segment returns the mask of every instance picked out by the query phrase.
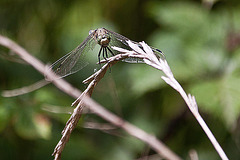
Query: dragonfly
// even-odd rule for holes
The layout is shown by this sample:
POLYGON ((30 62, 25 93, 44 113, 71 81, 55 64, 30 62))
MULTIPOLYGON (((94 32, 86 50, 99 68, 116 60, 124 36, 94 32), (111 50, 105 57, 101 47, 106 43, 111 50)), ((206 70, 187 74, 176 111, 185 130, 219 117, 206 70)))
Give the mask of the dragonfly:
MULTIPOLYGON (((108 30, 104 28, 99 28, 94 30, 90 30, 89 33, 88 37, 78 46, 70 52, 52 64, 50 67, 60 78, 65 77, 78 71, 82 69, 88 65, 88 63, 85 59, 86 54, 91 50, 95 48, 96 44, 100 45, 100 49, 98 53, 98 62, 100 62, 101 57, 106 60, 109 56, 113 56, 117 54, 120 54, 120 52, 114 50, 110 47, 115 46, 120 47, 125 49, 132 50, 129 46, 127 42, 129 39, 115 32, 108 30)), ((158 58, 163 58, 164 56, 163 52, 158 49, 151 47, 151 48, 155 54, 158 58)), ((138 63, 142 60, 135 58, 128 58, 123 60, 125 61, 123 62, 134 63, 138 63)), ((136 44, 140 47, 142 48, 140 44, 136 42, 132 41, 132 42, 136 44)))

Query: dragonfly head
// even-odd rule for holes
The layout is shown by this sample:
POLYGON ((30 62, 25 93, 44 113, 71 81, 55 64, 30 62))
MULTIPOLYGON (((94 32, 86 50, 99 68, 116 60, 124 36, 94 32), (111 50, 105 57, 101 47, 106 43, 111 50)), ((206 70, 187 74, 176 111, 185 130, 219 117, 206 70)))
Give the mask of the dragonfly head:
POLYGON ((107 30, 103 28, 99 28, 95 30, 90 30, 89 33, 89 35, 93 35, 92 36, 98 44, 102 46, 103 47, 107 47, 109 45, 110 41, 110 39, 111 39, 109 34, 107 30))
POLYGON ((89 36, 90 35, 97 30, 90 30, 89 32, 89 36))
POLYGON ((107 47, 110 41, 110 36, 107 34, 100 35, 102 34, 98 35, 97 40, 98 44, 104 47, 107 47))

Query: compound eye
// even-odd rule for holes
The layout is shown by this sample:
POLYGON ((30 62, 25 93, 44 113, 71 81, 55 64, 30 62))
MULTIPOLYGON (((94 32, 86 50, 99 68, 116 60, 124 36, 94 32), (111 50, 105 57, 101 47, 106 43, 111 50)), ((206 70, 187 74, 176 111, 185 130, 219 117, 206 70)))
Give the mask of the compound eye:
POLYGON ((89 36, 90 35, 94 32, 96 31, 94 30, 90 30, 89 32, 89 36))

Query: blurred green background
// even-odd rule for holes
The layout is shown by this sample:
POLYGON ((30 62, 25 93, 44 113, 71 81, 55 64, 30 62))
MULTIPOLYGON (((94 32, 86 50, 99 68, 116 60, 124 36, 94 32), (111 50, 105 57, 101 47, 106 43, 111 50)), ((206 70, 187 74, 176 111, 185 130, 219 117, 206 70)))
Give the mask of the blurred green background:
MULTIPOLYGON (((236 0, 140 0, 70 0, 0 0, 0 33, 14 40, 32 54, 45 63, 50 64, 79 45, 88 35, 89 30, 103 27, 121 34, 135 41, 143 41, 163 51, 176 78, 186 91, 194 95, 199 106, 199 111, 230 159, 240 159, 240 28, 240 2, 236 0)), ((163 82, 160 72, 144 64, 130 64, 121 62, 111 68, 111 69, 95 89, 93 98, 108 109, 135 125, 156 136, 180 156, 184 159, 189 159, 189 151, 195 149, 200 159, 209 160, 220 159, 207 137, 177 92, 163 82)), ((0 159, 54 159, 51 155, 54 148, 61 136, 61 132, 72 110, 71 104, 74 100, 57 89, 52 85, 48 85, 36 91, 16 97, 0 97, 0 159)), ((86 114, 81 119, 78 126, 74 131, 62 154, 62 159, 107 160, 131 160, 156 153, 146 145, 118 129, 105 132, 89 128, 89 122, 100 123, 106 123, 105 121, 93 114, 86 114)), ((18 57, 8 56, 12 52, 1 46, 0 51, 0 91, 15 89, 32 84, 45 78, 30 66, 21 62, 18 57)), ((74 86, 82 90, 87 87, 81 81, 88 77, 94 70, 87 68, 66 78, 74 86)), ((97 62, 97 53, 89 52, 93 57, 97 62)), ((99 67, 92 63, 93 68, 99 67)))

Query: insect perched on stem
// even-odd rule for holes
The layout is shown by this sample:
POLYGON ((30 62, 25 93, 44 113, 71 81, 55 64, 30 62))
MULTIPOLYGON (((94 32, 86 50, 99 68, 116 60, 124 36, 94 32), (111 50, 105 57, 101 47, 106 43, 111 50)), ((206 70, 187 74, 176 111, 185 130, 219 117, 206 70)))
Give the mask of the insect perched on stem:
MULTIPOLYGON (((106 60, 109 56, 113 56, 120 53, 120 52, 116 51, 111 48, 113 46, 122 47, 120 48, 130 49, 127 42, 129 39, 119 34, 104 28, 97 28, 99 29, 89 31, 89 35, 80 45, 70 52, 61 58, 51 65, 51 68, 58 76, 63 77, 67 76, 76 72, 80 70, 85 67, 88 63, 84 58, 91 48, 92 51, 97 43, 98 44, 100 45, 100 49, 98 55, 98 60, 100 63, 101 55, 106 60)), ((155 48, 151 47, 151 48, 155 54, 158 58, 164 58, 164 54, 159 50, 155 48)), ((142 61, 142 60, 135 58, 128 58, 123 60, 126 62, 133 63, 137 63, 142 61)), ((133 43, 138 44, 141 46, 139 43, 132 41, 133 43)))

